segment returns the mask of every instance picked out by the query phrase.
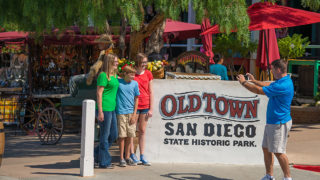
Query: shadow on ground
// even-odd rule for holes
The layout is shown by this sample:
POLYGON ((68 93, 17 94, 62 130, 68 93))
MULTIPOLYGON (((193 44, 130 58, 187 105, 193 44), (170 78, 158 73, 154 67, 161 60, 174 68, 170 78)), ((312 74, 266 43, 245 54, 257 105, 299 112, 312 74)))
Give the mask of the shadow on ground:
POLYGON ((320 128, 316 126, 319 124, 294 124, 296 125, 292 126, 291 131, 296 131, 294 132, 303 131, 300 129, 320 129, 320 128))
MULTIPOLYGON (((76 159, 78 160, 72 160, 68 162, 58 162, 50 164, 32 165, 26 165, 25 167, 40 169, 69 169, 80 168, 80 159, 76 159)), ((119 164, 120 158, 119 156, 112 156, 112 163, 116 165, 119 164)))
POLYGON ((60 173, 56 172, 58 173, 44 172, 34 172, 31 174, 35 174, 50 175, 62 175, 67 176, 65 175, 72 176, 80 176, 80 174, 70 173, 60 173))
POLYGON ((205 174, 193 173, 168 173, 170 174, 160 175, 163 177, 169 178, 177 180, 232 180, 230 179, 221 178, 205 174))
POLYGON ((79 136, 71 135, 66 135, 62 136, 61 140, 55 145, 41 145, 40 141, 37 137, 32 135, 18 136, 6 135, 5 150, 4 157, 7 158, 21 158, 26 157, 49 156, 60 156, 76 154, 80 154, 80 141, 81 143, 80 134, 79 136))
POLYGON ((25 167, 35 168, 40 169, 67 169, 80 168, 80 159, 76 159, 78 160, 72 160, 69 162, 58 162, 50 164, 34 165, 26 165, 25 167))

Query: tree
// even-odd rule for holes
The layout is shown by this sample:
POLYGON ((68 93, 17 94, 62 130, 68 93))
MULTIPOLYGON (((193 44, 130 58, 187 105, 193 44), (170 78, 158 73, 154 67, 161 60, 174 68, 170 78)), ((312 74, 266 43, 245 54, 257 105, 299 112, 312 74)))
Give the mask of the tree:
MULTIPOLYGON (((85 31, 89 24, 89 17, 93 20, 95 28, 100 32, 103 32, 105 27, 105 21, 113 16, 120 16, 119 12, 126 18, 131 26, 133 31, 139 31, 144 25, 143 21, 144 17, 144 6, 153 4, 158 14, 163 14, 164 18, 168 18, 177 19, 182 11, 187 11, 189 0, 9 0, 0 0, 0 24, 9 30, 33 31, 39 33, 45 31, 50 32, 53 26, 62 30, 72 25, 76 25, 80 27, 82 31, 85 31), (17 26, 15 28, 13 24, 17 26)), ((246 5, 245 0, 221 0, 217 1, 207 0, 192 0, 197 17, 199 23, 204 15, 204 9, 209 9, 208 16, 216 23, 220 24, 221 28, 228 30, 235 28, 237 25, 239 37, 243 39, 247 38, 249 19, 246 13, 246 5)))
POLYGON ((320 8, 320 0, 301 0, 301 2, 302 6, 306 8, 309 7, 310 7, 310 9, 314 11, 318 11, 320 8))
MULTIPOLYGON (((0 25, 8 30, 15 30, 33 32, 40 34, 44 32, 51 33, 52 28, 59 28, 61 31, 73 25, 79 26, 82 32, 86 31, 91 19, 97 31, 101 33, 104 32, 107 25, 106 21, 115 16, 120 16, 127 19, 128 25, 132 26, 132 35, 138 37, 134 37, 134 43, 138 46, 133 48, 134 53, 139 51, 138 45, 140 46, 144 38, 161 26, 163 20, 166 18, 178 19, 180 12, 187 11, 189 0, 9 0, 0 0, 0 25), (158 15, 148 24, 144 24, 144 7, 147 5, 153 5, 158 15), (152 23, 153 20, 157 23, 152 23)), ((232 29, 237 29, 237 38, 242 41, 249 42, 249 29, 248 31, 249 19, 246 11, 247 7, 246 0, 190 0, 192 1, 198 23, 200 23, 205 14, 205 10, 207 10, 206 16, 210 17, 212 24, 220 24, 220 30, 229 34, 232 29)), ((319 8, 320 0, 302 0, 303 4, 314 9, 319 8)), ((273 2, 276 0, 267 0, 273 2)))

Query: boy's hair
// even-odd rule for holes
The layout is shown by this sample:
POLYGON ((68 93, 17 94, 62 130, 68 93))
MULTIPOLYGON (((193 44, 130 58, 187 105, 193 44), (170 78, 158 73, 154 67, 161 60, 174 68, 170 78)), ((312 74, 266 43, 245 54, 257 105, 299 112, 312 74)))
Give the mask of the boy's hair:
POLYGON ((132 67, 127 65, 127 66, 124 67, 122 71, 124 73, 128 73, 126 74, 131 73, 136 73, 136 70, 132 67))
POLYGON ((270 64, 275 68, 281 69, 279 70, 283 73, 286 73, 287 71, 287 64, 285 60, 281 59, 276 59, 278 60, 275 60, 270 64))

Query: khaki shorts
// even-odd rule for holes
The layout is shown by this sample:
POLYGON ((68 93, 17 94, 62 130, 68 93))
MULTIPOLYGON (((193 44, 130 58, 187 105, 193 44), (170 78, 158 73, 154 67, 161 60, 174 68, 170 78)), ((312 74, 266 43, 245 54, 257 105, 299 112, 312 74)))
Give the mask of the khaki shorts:
POLYGON ((121 115, 117 115, 118 128, 119 138, 131 137, 135 137, 136 136, 135 134, 136 128, 136 124, 134 124, 130 125, 129 123, 132 116, 132 114, 119 114, 121 115))
POLYGON ((267 148, 269 152, 276 153, 285 153, 286 151, 286 149, 288 134, 291 128, 292 124, 292 120, 291 120, 284 124, 266 124, 264 134, 262 145, 263 148, 267 148))

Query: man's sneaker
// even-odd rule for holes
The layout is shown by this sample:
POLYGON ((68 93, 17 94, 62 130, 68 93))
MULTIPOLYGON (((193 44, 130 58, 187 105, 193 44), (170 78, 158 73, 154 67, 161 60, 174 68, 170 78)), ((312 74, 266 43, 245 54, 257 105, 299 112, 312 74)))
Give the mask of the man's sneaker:
POLYGON ((265 175, 261 180, 275 180, 275 178, 274 177, 269 175, 270 174, 265 175))
POLYGON ((134 163, 134 161, 130 158, 128 159, 126 159, 126 163, 130 166, 136 166, 137 164, 138 163, 134 163))
POLYGON ((134 163, 138 164, 140 162, 134 153, 133 152, 130 156, 130 157, 133 161, 134 163))
POLYGON ((147 166, 151 166, 151 162, 150 164, 144 157, 144 155, 140 155, 140 161, 141 161, 143 165, 147 166))
POLYGON ((127 165, 126 161, 123 159, 121 160, 120 161, 120 167, 126 167, 127 165))

